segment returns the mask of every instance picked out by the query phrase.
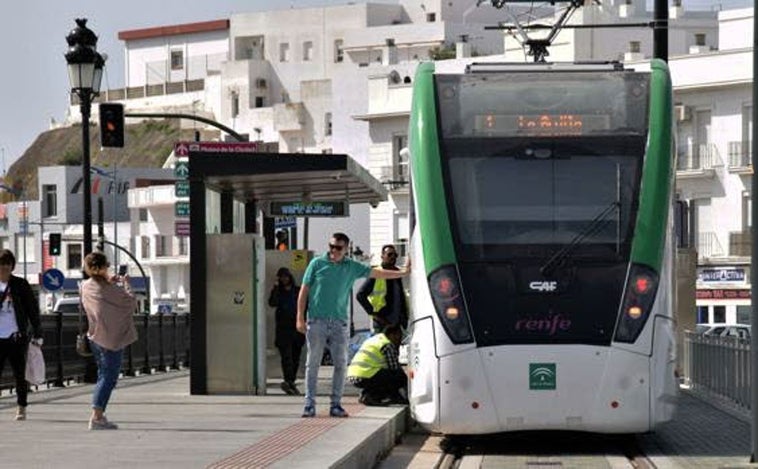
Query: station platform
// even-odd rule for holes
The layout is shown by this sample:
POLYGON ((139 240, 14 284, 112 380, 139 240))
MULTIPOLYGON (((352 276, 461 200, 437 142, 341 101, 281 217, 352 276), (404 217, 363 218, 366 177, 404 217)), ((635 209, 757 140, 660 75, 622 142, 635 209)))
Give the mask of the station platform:
POLYGON ((119 424, 119 430, 88 431, 87 426, 90 410, 92 385, 75 385, 61 389, 42 389, 29 395, 28 420, 19 422, 13 420, 15 413, 15 395, 4 394, 0 399, 0 451, 3 468, 124 468, 145 467, 178 468, 247 468, 260 467, 283 468, 371 468, 387 454, 406 430, 407 409, 403 406, 366 407, 358 403, 355 388, 346 389, 343 405, 350 415, 349 419, 328 417, 328 390, 330 386, 330 368, 325 368, 320 376, 316 418, 304 419, 300 417, 303 406, 303 396, 288 396, 278 389, 278 381, 269 382, 270 395, 263 396, 193 396, 189 394, 189 372, 183 371, 121 379, 111 399, 107 413, 110 420, 119 424))
MULTIPOLYGON (((365 407, 357 402, 357 389, 347 386, 343 405, 351 416, 345 419, 328 417, 328 393, 331 381, 331 368, 323 366, 320 372, 317 418, 305 419, 300 417, 303 406, 303 396, 287 396, 279 388, 279 380, 270 380, 267 396, 190 396, 188 370, 121 379, 106 414, 121 427, 115 431, 91 431, 87 429, 92 385, 77 384, 64 388, 41 389, 29 395, 28 421, 14 422, 15 395, 3 394, 0 398, 0 452, 3 468, 219 468, 373 468, 387 469, 435 467, 439 459, 439 436, 426 434, 417 426, 412 426, 405 406, 365 407)), ((750 423, 748 418, 712 405, 683 388, 674 419, 654 433, 639 436, 645 453, 657 468, 719 468, 758 467, 750 463, 750 423)), ((465 467, 501 467, 479 455, 476 464, 471 461, 465 467)))

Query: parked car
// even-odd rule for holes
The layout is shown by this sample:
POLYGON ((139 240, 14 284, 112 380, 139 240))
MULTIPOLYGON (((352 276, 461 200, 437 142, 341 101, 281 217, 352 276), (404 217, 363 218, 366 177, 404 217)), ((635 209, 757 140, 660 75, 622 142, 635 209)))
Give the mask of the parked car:
POLYGON ((58 299, 53 309, 53 314, 61 313, 65 315, 74 315, 79 313, 79 305, 80 301, 78 296, 74 297, 66 297, 58 299))
POLYGON ((751 329, 750 325, 740 324, 734 324, 717 323, 713 324, 698 324, 696 327, 696 332, 703 335, 727 337, 734 337, 742 339, 750 339, 751 335, 751 329))

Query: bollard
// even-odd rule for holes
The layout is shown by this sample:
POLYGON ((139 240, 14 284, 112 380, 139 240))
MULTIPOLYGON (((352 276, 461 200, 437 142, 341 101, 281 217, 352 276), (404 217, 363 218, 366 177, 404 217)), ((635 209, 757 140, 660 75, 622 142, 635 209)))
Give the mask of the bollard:
POLYGON ((172 314, 172 332, 173 336, 172 345, 172 359, 171 370, 178 370, 179 368, 178 364, 177 349, 177 341, 178 337, 177 330, 178 325, 177 324, 177 314, 172 314))
POLYGON ((126 369, 123 374, 130 377, 135 376, 135 373, 133 365, 133 344, 130 344, 127 348, 126 359, 127 357, 127 365, 126 369))
POLYGON ((190 333, 191 322, 190 314, 186 314, 184 335, 186 348, 185 351, 185 361, 184 366, 189 369, 190 365, 190 358, 191 360, 190 351, 190 341, 188 337, 190 333))
POLYGON ((149 311, 144 312, 145 348, 145 357, 144 364, 141 370, 141 374, 150 374, 152 370, 151 369, 150 365, 149 342, 150 344, 149 335, 149 311))
POLYGON ((57 334, 56 355, 56 378, 53 384, 54 387, 64 387, 63 374, 63 316, 61 311, 58 311, 56 318, 56 330, 57 334))
POLYGON ((164 357, 163 322, 163 314, 158 312, 158 322, 159 358, 158 371, 162 372, 166 372, 165 357, 164 357))

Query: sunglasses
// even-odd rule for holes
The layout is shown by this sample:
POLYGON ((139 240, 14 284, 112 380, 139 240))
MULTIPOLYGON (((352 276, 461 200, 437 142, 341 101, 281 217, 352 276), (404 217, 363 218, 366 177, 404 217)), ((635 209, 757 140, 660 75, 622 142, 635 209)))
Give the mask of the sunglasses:
POLYGON ((329 248, 330 250, 341 251, 343 250, 345 246, 341 245, 333 244, 329 244, 329 248))
POLYGON ((399 255, 395 252, 385 252, 385 255, 389 257, 396 257, 399 255))

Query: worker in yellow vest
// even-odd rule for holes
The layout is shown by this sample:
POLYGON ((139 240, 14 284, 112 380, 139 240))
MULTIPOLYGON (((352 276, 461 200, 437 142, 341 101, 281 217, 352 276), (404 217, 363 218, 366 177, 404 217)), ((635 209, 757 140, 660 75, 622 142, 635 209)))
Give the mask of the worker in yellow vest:
MULTIPOLYGON (((364 309, 373 319, 373 333, 380 333, 387 325, 400 325, 403 329, 407 328, 408 318, 408 310, 404 287, 401 279, 379 279, 369 278, 363 284, 355 297, 364 309)), ((396 265, 398 254, 394 245, 389 244, 382 247, 381 266, 383 270, 400 270, 396 265)))
POLYGON ((397 325, 386 326, 382 333, 377 334, 366 340, 356 354, 348 367, 347 374, 348 381, 361 390, 359 402, 369 406, 378 406, 390 404, 407 404, 407 377, 398 360, 398 351, 403 335, 402 329, 397 325))

